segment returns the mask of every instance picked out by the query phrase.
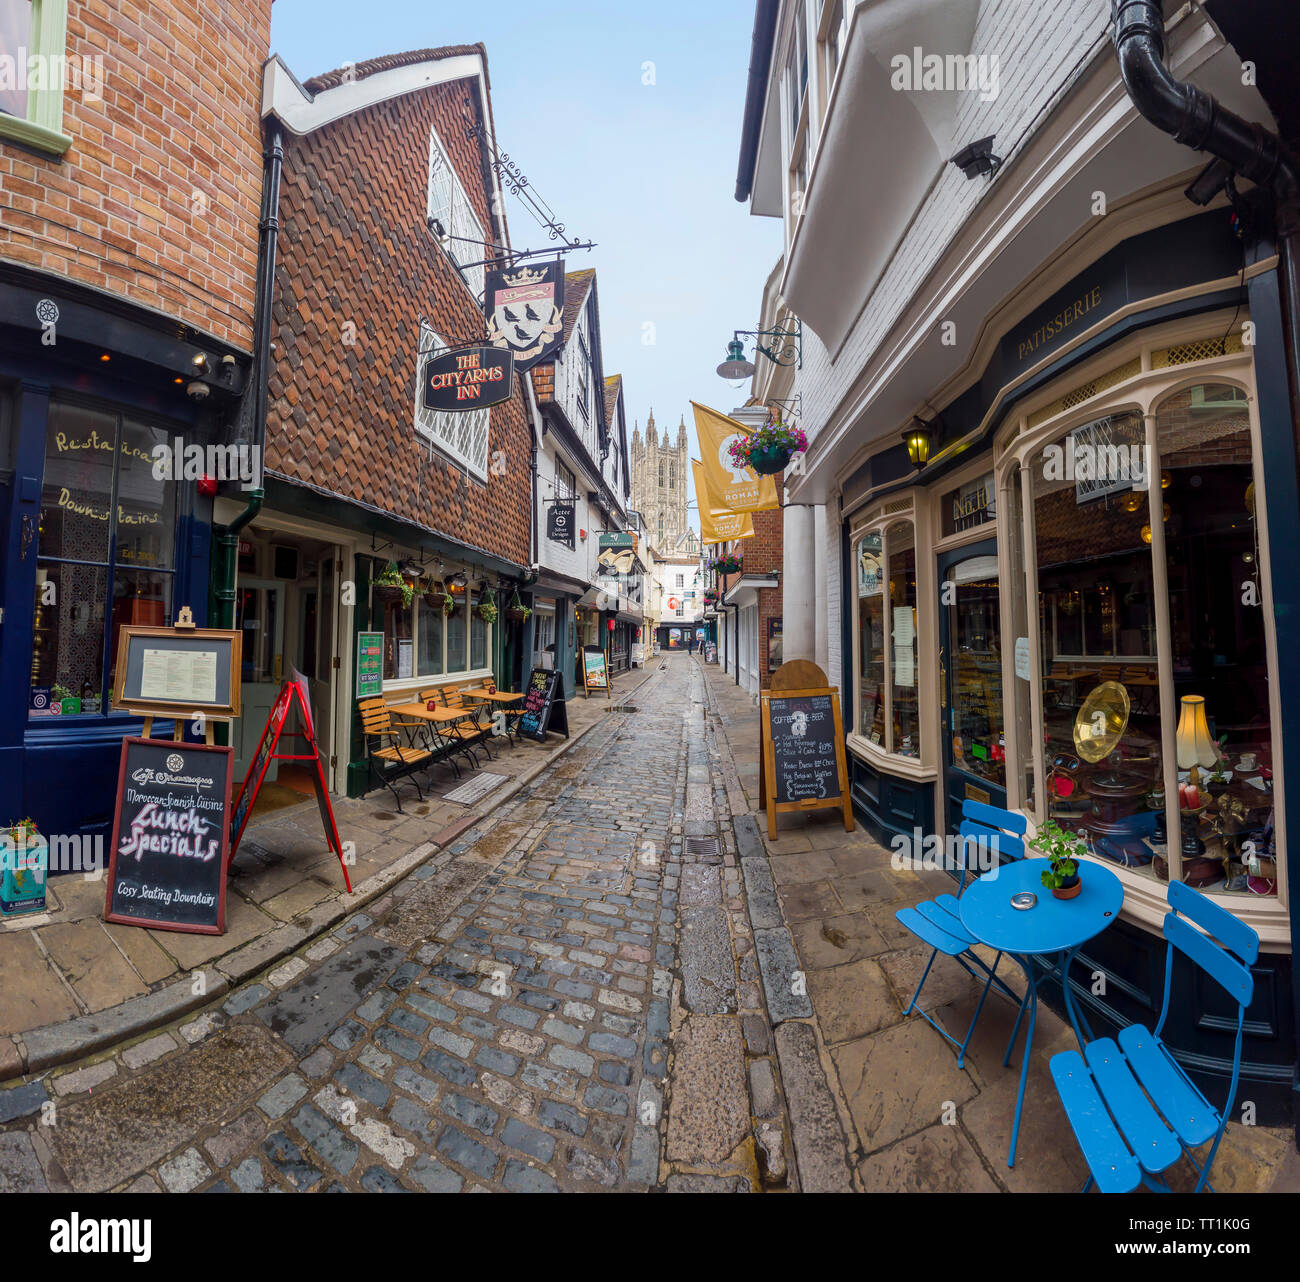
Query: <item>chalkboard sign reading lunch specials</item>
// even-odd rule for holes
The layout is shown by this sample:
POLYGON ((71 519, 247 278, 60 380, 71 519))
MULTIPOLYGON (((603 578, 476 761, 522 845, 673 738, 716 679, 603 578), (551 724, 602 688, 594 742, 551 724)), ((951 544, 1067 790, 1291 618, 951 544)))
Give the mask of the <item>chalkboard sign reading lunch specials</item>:
MULTIPOLYGON (((782 690, 778 672, 771 690, 762 696, 763 803, 767 811, 770 837, 777 837, 777 813, 828 807, 842 808, 846 830, 851 831, 853 824, 840 711, 837 690, 827 687, 782 690)), ((808 679, 790 663, 782 666, 792 674, 808 679)), ((820 675, 820 670, 807 663, 812 674, 820 675)))
POLYGON ((124 741, 109 861, 104 920, 152 928, 206 934, 224 934, 228 817, 234 749, 129 737, 124 741))

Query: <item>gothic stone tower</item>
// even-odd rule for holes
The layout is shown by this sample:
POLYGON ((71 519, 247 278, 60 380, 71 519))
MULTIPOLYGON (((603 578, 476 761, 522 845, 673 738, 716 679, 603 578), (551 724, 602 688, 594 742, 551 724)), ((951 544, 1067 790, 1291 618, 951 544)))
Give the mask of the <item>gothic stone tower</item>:
POLYGON ((649 541, 657 550, 666 551, 672 549, 687 530, 687 472, 689 461, 686 426, 683 418, 677 431, 675 444, 671 444, 668 430, 660 440, 651 409, 643 441, 638 424, 634 429, 631 446, 632 505, 642 516, 649 541))

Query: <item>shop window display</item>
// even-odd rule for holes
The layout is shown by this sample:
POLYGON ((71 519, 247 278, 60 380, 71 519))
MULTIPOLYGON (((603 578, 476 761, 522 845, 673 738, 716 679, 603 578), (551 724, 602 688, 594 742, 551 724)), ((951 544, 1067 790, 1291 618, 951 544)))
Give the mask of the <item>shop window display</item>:
POLYGON ((153 475, 153 448, 171 442, 169 429, 138 423, 115 413, 76 404, 52 402, 47 421, 46 454, 39 526, 30 710, 33 715, 107 713, 102 691, 111 677, 119 628, 125 624, 164 626, 172 616, 177 486, 153 475))
POLYGON ((1277 893, 1272 834, 1272 760, 1264 608, 1254 507, 1253 443, 1245 393, 1232 386, 1205 384, 1180 391, 1155 406, 1154 455, 1141 414, 1131 411, 1103 416, 1047 444, 1029 459, 1040 640, 1046 816, 1086 837, 1091 853, 1162 882, 1174 877, 1199 888, 1268 895, 1277 893), (1161 635, 1166 636, 1173 689, 1161 690, 1161 635))
POLYGON ((899 756, 918 758, 921 753, 921 733, 918 714, 919 678, 917 659, 915 534, 910 520, 895 521, 883 532, 865 533, 855 544, 858 591, 857 645, 858 733, 877 747, 899 756))

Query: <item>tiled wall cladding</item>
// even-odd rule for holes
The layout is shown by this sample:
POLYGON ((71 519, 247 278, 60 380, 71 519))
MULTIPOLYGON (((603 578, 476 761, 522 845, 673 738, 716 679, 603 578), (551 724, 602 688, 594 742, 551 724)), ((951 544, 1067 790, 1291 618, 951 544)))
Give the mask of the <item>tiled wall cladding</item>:
POLYGON ((494 226, 480 150, 466 127, 479 117, 474 82, 461 80, 372 106, 302 138, 287 135, 281 204, 282 231, 274 317, 275 363, 271 380, 267 464, 270 469, 435 528, 522 565, 530 562, 531 432, 518 379, 512 399, 491 409, 488 481, 469 478, 436 455, 415 435, 416 356, 421 315, 449 342, 483 335, 482 312, 425 227, 429 133, 434 126, 485 229, 494 226))

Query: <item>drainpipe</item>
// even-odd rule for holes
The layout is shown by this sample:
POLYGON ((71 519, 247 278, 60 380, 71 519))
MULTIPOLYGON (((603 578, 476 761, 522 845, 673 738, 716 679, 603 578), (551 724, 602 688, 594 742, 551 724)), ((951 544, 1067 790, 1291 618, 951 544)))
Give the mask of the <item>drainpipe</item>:
MULTIPOLYGON (((273 116, 267 123, 267 149, 264 153, 264 177, 262 215, 259 226, 259 247, 255 331, 255 357, 256 363, 254 405, 250 444, 259 463, 258 474, 264 477, 266 423, 268 399, 273 304, 279 228, 278 209, 283 156, 282 131, 279 123, 273 116)), ((261 511, 265 495, 264 487, 249 491, 246 507, 229 525, 215 529, 216 554, 213 592, 214 628, 229 629, 235 626, 236 608, 235 578, 238 561, 239 534, 261 511)))
MULTIPOLYGON (((1282 363, 1285 367, 1292 427, 1293 461, 1300 482, 1300 173, 1295 159, 1276 135, 1226 109, 1201 88, 1175 79, 1165 64, 1163 15, 1156 0, 1112 0, 1113 40, 1125 89, 1142 115, 1182 144, 1210 153, 1215 159, 1185 192, 1195 204, 1205 205, 1223 188, 1236 201, 1231 179, 1238 173, 1250 179, 1272 199, 1279 268, 1282 363)), ((1294 951, 1300 938, 1300 904, 1293 893, 1291 903, 1293 1017, 1300 1028, 1300 960, 1294 951)), ((1300 1101, 1300 1065, 1293 1067, 1293 1100, 1300 1101)), ((1300 1109, 1294 1112, 1294 1140, 1300 1149, 1300 1109)), ((1300 865, 1291 853, 1296 846, 1287 845, 1292 869, 1300 865)), ((1285 786, 1288 797, 1294 796, 1294 784, 1285 786)), ((1292 819, 1287 837, 1298 831, 1292 819)))
MULTIPOLYGON (((1286 334, 1286 357, 1294 433, 1300 432, 1300 170, 1278 137, 1259 124, 1236 115, 1199 87, 1176 79, 1165 64, 1164 23, 1159 0, 1112 0, 1113 40, 1122 79, 1132 101, 1144 117, 1182 144, 1209 153, 1218 160, 1186 192, 1195 203, 1205 205, 1236 173, 1273 192, 1286 334)), ((1300 464, 1300 435, 1296 458, 1300 464)))

